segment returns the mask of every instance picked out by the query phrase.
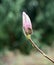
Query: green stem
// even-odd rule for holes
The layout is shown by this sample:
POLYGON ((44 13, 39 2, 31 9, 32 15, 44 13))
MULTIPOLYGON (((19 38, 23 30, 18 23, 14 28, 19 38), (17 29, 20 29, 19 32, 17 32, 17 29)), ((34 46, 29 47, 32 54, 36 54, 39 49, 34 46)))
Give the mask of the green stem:
POLYGON ((32 40, 30 37, 29 40, 35 48, 36 49, 46 58, 49 59, 53 64, 54 62, 54 60, 53 60, 50 58, 41 50, 39 48, 32 40))

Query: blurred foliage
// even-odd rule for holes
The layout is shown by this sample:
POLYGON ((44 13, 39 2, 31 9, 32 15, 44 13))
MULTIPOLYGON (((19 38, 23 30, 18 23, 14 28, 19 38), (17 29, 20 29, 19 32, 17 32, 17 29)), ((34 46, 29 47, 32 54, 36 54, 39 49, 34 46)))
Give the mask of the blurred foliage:
POLYGON ((44 43, 45 44, 51 45, 54 41, 54 0, 0 0, 0 49, 2 49, 7 46, 9 46, 7 47, 11 50, 18 49, 22 52, 28 54, 32 48, 31 44, 29 42, 25 37, 22 31, 22 12, 25 11, 29 16, 32 22, 33 27, 33 31, 34 31, 32 35, 32 38, 35 43, 38 43, 36 44, 40 47, 42 47, 44 43))

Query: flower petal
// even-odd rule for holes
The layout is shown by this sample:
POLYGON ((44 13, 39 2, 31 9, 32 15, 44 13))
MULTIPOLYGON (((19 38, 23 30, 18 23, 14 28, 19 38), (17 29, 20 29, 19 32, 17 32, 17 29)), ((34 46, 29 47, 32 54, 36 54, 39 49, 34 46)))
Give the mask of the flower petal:
POLYGON ((27 15, 24 11, 22 15, 23 19, 23 27, 25 31, 26 32, 30 33, 28 32, 30 28, 31 31, 32 30, 32 26, 31 21, 28 15, 27 15))

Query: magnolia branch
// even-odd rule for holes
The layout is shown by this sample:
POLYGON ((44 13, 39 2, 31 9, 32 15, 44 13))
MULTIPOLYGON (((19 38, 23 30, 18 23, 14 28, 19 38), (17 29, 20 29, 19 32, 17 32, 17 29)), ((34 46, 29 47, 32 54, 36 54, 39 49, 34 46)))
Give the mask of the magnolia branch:
POLYGON ((50 61, 54 63, 54 60, 53 60, 50 58, 41 50, 39 48, 32 40, 30 37, 29 40, 31 43, 35 48, 36 49, 46 58, 50 60, 50 61))
POLYGON ((30 36, 31 36, 32 32, 32 24, 30 19, 28 15, 27 15, 24 11, 22 15, 23 17, 23 29, 24 35, 25 35, 28 40, 29 38, 29 40, 35 48, 36 49, 45 57, 50 60, 50 61, 54 63, 54 60, 53 60, 50 58, 41 50, 39 48, 32 40, 30 36))

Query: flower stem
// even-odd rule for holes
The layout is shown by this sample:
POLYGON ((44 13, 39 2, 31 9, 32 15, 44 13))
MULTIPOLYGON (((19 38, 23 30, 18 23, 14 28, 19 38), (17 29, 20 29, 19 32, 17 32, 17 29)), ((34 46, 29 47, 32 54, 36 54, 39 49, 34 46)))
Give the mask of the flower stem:
POLYGON ((53 64, 54 62, 54 60, 53 60, 50 58, 40 49, 39 48, 32 40, 30 37, 29 40, 35 48, 36 49, 46 58, 49 59, 53 64))

